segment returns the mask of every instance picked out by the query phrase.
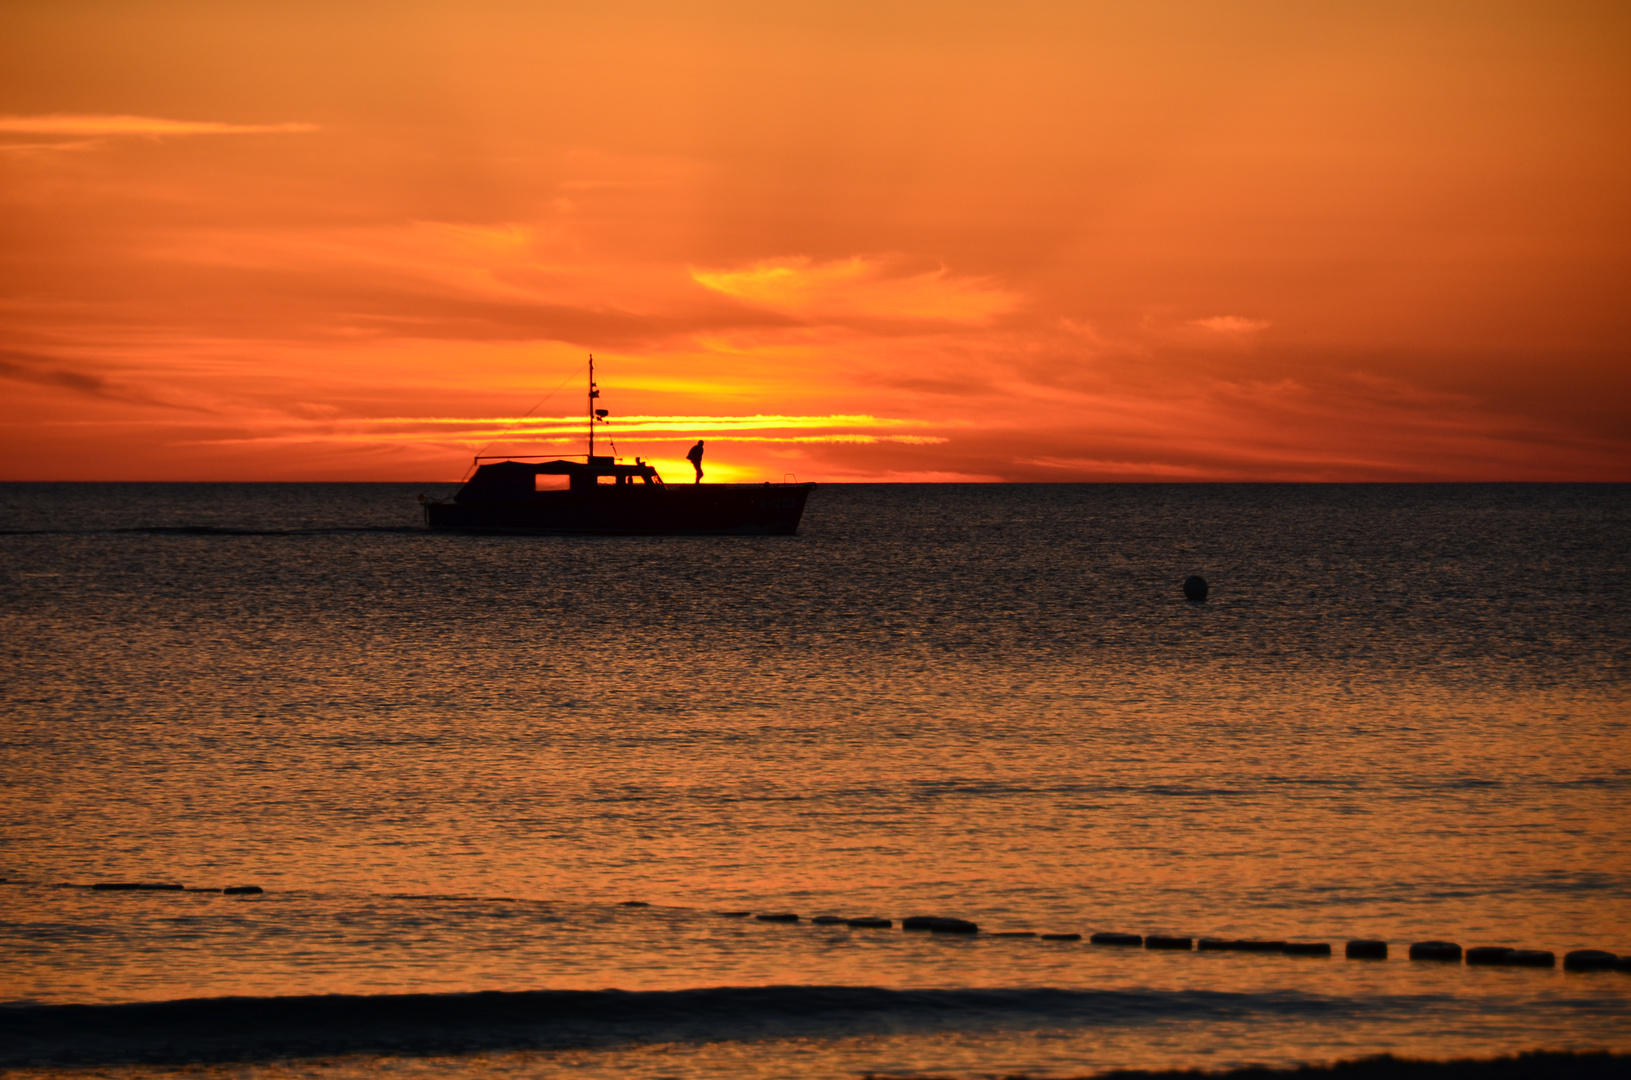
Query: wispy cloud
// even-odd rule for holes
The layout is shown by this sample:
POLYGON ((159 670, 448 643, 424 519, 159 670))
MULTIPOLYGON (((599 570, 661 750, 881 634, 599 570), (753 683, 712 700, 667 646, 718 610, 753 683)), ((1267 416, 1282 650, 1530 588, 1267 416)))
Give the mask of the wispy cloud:
POLYGON ((153 137, 244 134, 304 133, 318 130, 318 125, 307 123, 240 124, 207 121, 191 121, 129 115, 81 114, 48 114, 31 116, 9 115, 0 116, 0 133, 72 137, 138 136, 153 137))
POLYGON ((718 270, 691 269, 692 278, 706 288, 753 306, 812 319, 894 319, 942 321, 965 324, 983 324, 1018 307, 1020 296, 983 277, 954 277, 945 268, 909 275, 891 274, 886 260, 862 256, 819 263, 803 256, 760 261, 743 268, 718 270))
MULTIPOLYGON (((870 444, 935 445, 948 441, 944 436, 910 433, 901 429, 923 428, 920 421, 857 414, 816 416, 770 415, 736 416, 681 415, 669 416, 633 416, 617 419, 598 431, 601 438, 644 444, 705 436, 714 441, 795 444, 870 444)), ((497 417, 398 416, 394 417, 285 417, 268 423, 273 429, 244 437, 253 441, 308 441, 315 437, 338 442, 455 443, 512 445, 529 442, 554 444, 581 441, 586 425, 582 417, 507 418, 497 417)))
POLYGON ((1230 315, 1223 315, 1191 320, 1190 325, 1221 334, 1239 335, 1258 332, 1266 329, 1272 324, 1266 320, 1230 315))
POLYGON ((137 388, 127 386, 98 374, 63 366, 53 358, 10 350, 0 350, 0 379, 65 389, 76 393, 106 400, 132 404, 191 409, 196 407, 163 400, 137 388))
MULTIPOLYGON (((760 414, 751 416, 672 415, 666 416, 631 416, 614 419, 621 430, 666 431, 793 429, 851 427, 887 427, 920 426, 922 422, 871 416, 863 414, 810 416, 760 414)), ((581 430, 586 420, 580 416, 547 418, 501 418, 408 417, 364 418, 356 422, 380 425, 429 425, 490 426, 523 425, 581 430)))

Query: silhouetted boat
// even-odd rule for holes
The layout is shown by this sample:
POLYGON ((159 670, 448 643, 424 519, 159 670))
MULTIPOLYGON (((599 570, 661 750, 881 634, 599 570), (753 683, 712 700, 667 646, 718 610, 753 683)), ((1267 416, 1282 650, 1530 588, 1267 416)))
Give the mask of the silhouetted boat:
POLYGON ((594 454, 595 423, 606 421, 606 410, 594 408, 599 392, 594 381, 592 357, 589 370, 589 451, 582 463, 572 460, 529 461, 526 456, 497 459, 475 458, 476 471, 451 499, 425 502, 426 525, 437 530, 494 533, 788 535, 796 532, 812 483, 714 484, 666 485, 650 463, 619 464, 614 457, 594 454))

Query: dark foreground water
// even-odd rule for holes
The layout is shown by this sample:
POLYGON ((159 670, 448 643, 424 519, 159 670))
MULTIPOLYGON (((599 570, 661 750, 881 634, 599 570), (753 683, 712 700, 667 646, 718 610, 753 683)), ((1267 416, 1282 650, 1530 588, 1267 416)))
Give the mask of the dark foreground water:
POLYGON ((817 489, 798 538, 468 538, 422 532, 412 485, 0 485, 0 1067, 124 1076, 828 1076, 924 1072, 946 1076, 1337 1060, 1381 1051, 1442 1058, 1534 1049, 1631 1049, 1631 974, 1433 965, 1402 958, 1411 941, 1631 952, 1631 487, 1598 486, 840 486, 817 489), (1108 931, 1334 942, 1335 958, 1121 949, 998 933, 1108 931), (265 894, 92 891, 108 880, 263 886, 265 894), (974 937, 902 932, 898 920, 923 913, 977 920, 974 937), (1351 937, 1388 939, 1388 962, 1343 960, 1351 937), (811 924, 826 914, 894 918, 890 931, 811 924), (1179 585, 1192 572, 1213 583, 1207 604, 1184 602, 1179 585), (724 911, 800 913, 797 925, 719 915, 724 911))

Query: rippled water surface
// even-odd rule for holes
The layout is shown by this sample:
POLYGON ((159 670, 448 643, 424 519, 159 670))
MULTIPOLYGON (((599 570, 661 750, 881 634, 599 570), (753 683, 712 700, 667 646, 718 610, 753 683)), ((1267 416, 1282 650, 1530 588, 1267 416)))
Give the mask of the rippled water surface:
MULTIPOLYGON (((1631 974, 1430 966, 1401 959, 1411 940, 1631 952, 1631 488, 1610 486, 832 486, 814 492, 797 538, 477 538, 424 533, 412 485, 0 485, 0 1002, 0 1035, 43 1023, 115 1024, 125 1003, 245 996, 268 999, 261 1026, 193 1054, 33 1040, 0 1065, 91 1059, 129 1071, 228 1068, 233 1075, 856 1075, 869 1071, 1076 1074, 1112 1067, 1316 1061, 1390 1050, 1440 1057, 1543 1047, 1631 1047, 1631 974), (612 989, 646 994, 593 998, 568 1022, 548 1007, 522 1027, 415 1028, 399 994, 612 989), (1336 943, 1336 959, 1123 950, 986 933, 1021 930, 1285 938, 1336 943), (370 1018, 312 1042, 280 999, 330 993, 366 996, 370 1018), (116 880, 264 886, 265 895, 97 892, 76 886, 116 880), (959 915, 982 926, 972 938, 902 932, 897 920, 911 914, 959 915), (811 926, 817 914, 888 916, 889 932, 811 926), (1388 963, 1343 961, 1349 937, 1389 939, 1388 963), (719 916, 726 910, 801 913, 796 926, 719 916), (1212 582, 1207 603, 1186 603, 1178 586, 1192 572, 1212 582), (695 996, 777 985, 793 998, 695 996)), ((202 1047, 214 1013, 172 1016, 202 1047)))

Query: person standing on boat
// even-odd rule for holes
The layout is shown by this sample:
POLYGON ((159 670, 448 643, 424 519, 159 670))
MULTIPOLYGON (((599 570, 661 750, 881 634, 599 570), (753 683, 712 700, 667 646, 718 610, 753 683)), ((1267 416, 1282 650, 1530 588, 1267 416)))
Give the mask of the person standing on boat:
POLYGON ((699 440, 687 453, 686 458, 692 463, 695 470, 695 483, 699 484, 703 476, 702 461, 704 450, 704 440, 699 440))

